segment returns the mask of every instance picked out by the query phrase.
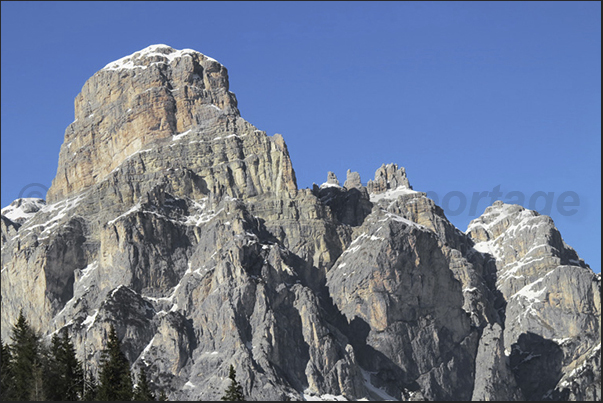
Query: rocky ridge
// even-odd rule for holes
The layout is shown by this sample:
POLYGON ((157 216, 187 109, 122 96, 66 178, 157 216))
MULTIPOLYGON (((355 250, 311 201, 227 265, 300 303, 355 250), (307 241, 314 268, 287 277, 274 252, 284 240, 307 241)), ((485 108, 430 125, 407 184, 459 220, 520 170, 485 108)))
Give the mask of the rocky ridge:
POLYGON ((550 218, 518 206, 495 202, 463 232, 452 226, 439 206, 409 184, 405 169, 394 164, 382 165, 365 187, 357 173, 349 171, 343 187, 332 172, 323 185, 299 190, 283 136, 268 136, 240 117, 235 95, 229 91, 227 70, 220 63, 195 51, 154 45, 105 66, 88 80, 75 100, 75 121, 67 128, 55 179, 46 200, 19 200, 2 210, 2 336, 5 340, 21 308, 34 327, 46 336, 67 327, 80 357, 95 367, 108 327, 113 324, 134 367, 146 366, 155 386, 167 389, 170 399, 218 399, 226 387, 228 366, 232 364, 249 399, 448 400, 599 400, 601 395, 600 370, 601 314, 600 279, 562 239, 550 218))

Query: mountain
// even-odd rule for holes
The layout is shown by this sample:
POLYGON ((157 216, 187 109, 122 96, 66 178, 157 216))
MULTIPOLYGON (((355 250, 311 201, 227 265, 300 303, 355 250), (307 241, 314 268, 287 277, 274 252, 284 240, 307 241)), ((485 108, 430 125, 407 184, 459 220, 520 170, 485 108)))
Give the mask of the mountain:
POLYGON ((269 136, 240 117, 236 97, 229 89, 227 69, 215 60, 193 50, 154 45, 106 65, 86 82, 75 100, 75 121, 68 126, 60 152, 57 173, 45 200, 18 199, 2 211, 2 340, 7 340, 21 308, 33 327, 47 337, 66 327, 74 342, 79 357, 95 370, 110 326, 114 324, 126 355, 135 368, 146 367, 152 387, 165 389, 171 400, 219 400, 229 383, 228 370, 232 363, 247 399, 492 400, 599 400, 601 395, 601 279, 563 240, 550 218, 520 206, 495 202, 463 232, 451 224, 440 207, 410 185, 405 169, 395 164, 382 165, 364 187, 358 174, 349 170, 343 186, 332 172, 325 183, 300 190, 283 136, 269 136))

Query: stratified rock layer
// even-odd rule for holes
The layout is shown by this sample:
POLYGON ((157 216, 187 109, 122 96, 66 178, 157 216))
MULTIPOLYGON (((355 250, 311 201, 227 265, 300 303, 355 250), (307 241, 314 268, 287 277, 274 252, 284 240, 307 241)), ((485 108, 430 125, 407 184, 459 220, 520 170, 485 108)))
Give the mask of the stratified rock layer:
POLYGON ((228 384, 228 367, 233 364, 247 399, 270 400, 336 398, 382 400, 494 400, 549 399, 596 400, 600 399, 600 280, 562 239, 549 217, 515 206, 496 202, 463 233, 453 226, 434 202, 410 186, 405 169, 394 164, 383 165, 365 187, 358 174, 349 170, 343 187, 332 172, 323 185, 299 190, 283 136, 268 136, 240 117, 234 94, 229 91, 227 71, 220 63, 195 51, 154 45, 107 65, 87 81, 75 102, 75 121, 67 128, 55 180, 47 196, 48 204, 39 199, 18 200, 2 210, 2 339, 9 340, 11 327, 21 309, 35 329, 46 336, 67 327, 80 357, 95 371, 109 326, 115 325, 125 353, 135 368, 146 367, 153 388, 166 390, 171 400, 219 400, 228 384))

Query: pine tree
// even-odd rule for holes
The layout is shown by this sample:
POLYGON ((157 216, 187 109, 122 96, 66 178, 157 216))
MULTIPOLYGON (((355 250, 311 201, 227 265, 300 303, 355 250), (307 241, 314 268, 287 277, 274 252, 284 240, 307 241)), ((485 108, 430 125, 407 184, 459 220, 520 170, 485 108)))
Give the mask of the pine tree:
POLYGON ((62 347, 63 359, 62 364, 66 380, 67 388, 66 395, 64 400, 75 401, 83 395, 84 377, 82 365, 80 361, 76 357, 75 348, 65 329, 62 341, 62 347))
POLYGON ((11 400, 12 383, 11 360, 11 356, 9 348, 0 338, 1 351, 0 366, 0 400, 4 401, 11 400))
POLYGON ((110 401, 128 401, 132 399, 132 382, 129 362, 121 350, 121 344, 118 338, 114 327, 111 325, 106 349, 103 352, 101 358, 101 364, 99 372, 99 381, 97 397, 99 400, 110 401))
POLYGON ((41 381, 39 351, 39 338, 30 327, 21 310, 16 323, 13 327, 12 343, 9 347, 11 358, 10 365, 12 376, 12 389, 11 398, 15 400, 23 400, 38 399, 43 397, 39 381, 41 381))
POLYGON ((44 378, 45 388, 47 392, 46 397, 48 400, 55 401, 63 400, 64 391, 63 380, 61 375, 61 371, 58 359, 60 355, 60 338, 55 334, 52 338, 50 348, 44 364, 46 376, 44 378))
POLYGON ((230 385, 225 392, 225 395, 221 397, 221 401, 244 401, 245 399, 243 394, 242 387, 236 380, 236 372, 232 364, 231 364, 229 368, 229 377, 231 381, 230 385))
POLYGON ((72 401, 78 400, 83 396, 84 376, 82 366, 75 354, 75 349, 67 333, 66 327, 63 331, 62 337, 55 334, 52 339, 51 343, 47 374, 45 378, 47 381, 48 398, 51 400, 72 401))
POLYGON ((138 383, 134 389, 133 400, 138 401, 155 401, 155 395, 151 392, 146 375, 145 369, 141 367, 140 369, 138 383))

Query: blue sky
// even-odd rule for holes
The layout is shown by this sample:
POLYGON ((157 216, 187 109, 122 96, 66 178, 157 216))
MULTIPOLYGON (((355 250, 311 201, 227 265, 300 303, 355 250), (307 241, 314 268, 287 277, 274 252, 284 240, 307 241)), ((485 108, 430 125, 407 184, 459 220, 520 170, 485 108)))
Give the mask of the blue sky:
POLYGON ((328 170, 336 173, 343 184, 347 169, 359 172, 365 183, 381 164, 393 162, 405 167, 413 189, 427 192, 443 206, 450 220, 462 230, 496 198, 531 206, 551 216, 567 242, 599 273, 601 267, 601 3, 595 2, 3 2, 1 6, 1 192, 3 208, 20 195, 35 196, 43 193, 54 177, 65 128, 74 120, 73 101, 87 79, 108 63, 153 44, 163 43, 178 49, 192 48, 218 60, 229 69, 231 89, 237 96, 242 117, 270 135, 281 132, 287 142, 300 188, 325 182, 328 170))

